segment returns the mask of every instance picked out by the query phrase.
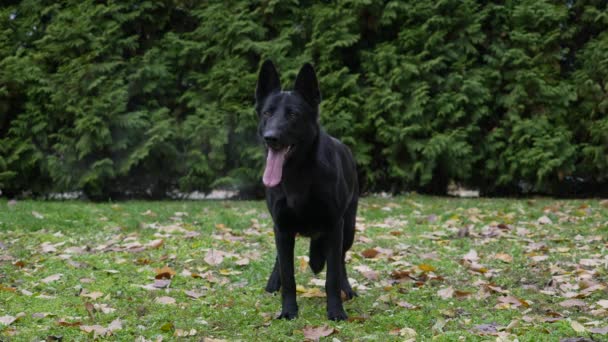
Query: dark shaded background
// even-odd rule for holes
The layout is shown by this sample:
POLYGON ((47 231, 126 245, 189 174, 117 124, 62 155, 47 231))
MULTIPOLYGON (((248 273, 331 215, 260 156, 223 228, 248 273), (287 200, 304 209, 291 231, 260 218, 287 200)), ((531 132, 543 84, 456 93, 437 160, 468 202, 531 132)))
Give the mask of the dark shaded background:
POLYGON ((364 191, 416 191, 444 193, 450 181, 481 189, 483 194, 498 195, 531 192, 559 195, 605 194, 608 171, 608 15, 607 1, 473 1, 463 0, 417 1, 74 1, 3 1, 0 5, 0 188, 5 196, 81 190, 93 200, 128 196, 163 197, 170 191, 207 191, 214 188, 241 189, 246 196, 260 194, 263 153, 255 135, 256 118, 252 108, 257 69, 264 58, 274 59, 287 86, 291 84, 299 67, 310 60, 318 70, 323 98, 321 120, 329 132, 347 142, 357 157, 364 191))

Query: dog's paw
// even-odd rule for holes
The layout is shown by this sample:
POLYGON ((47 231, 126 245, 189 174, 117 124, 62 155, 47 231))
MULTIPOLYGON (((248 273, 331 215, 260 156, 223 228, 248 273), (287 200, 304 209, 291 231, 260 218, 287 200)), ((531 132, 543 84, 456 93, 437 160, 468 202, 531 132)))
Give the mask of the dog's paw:
POLYGON ((347 320, 348 318, 348 316, 344 310, 340 308, 341 309, 330 310, 327 312, 327 316, 329 320, 336 321, 340 321, 347 320))
POLYGON ((279 291, 280 289, 280 282, 270 282, 266 285, 265 290, 266 292, 270 293, 274 293, 279 291))
POLYGON ((275 318, 277 319, 281 319, 292 320, 297 318, 298 316, 298 311, 296 310, 293 310, 289 311, 283 311, 275 318))

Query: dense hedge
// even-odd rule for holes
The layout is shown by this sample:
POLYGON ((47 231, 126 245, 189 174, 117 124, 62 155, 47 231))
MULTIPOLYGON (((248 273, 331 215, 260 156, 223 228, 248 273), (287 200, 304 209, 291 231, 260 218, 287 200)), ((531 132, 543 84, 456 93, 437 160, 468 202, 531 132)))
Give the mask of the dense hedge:
POLYGON ((329 2, 309 1, 205 1, 185 0, 143 1, 42 0, 4 1, 0 6, 0 188, 10 196, 26 190, 38 193, 83 189, 89 196, 102 198, 124 192, 161 196, 170 190, 204 190, 224 186, 254 189, 258 186, 264 158, 255 134, 256 118, 252 108, 257 69, 263 59, 272 58, 278 66, 285 84, 291 84, 300 65, 311 60, 319 73, 323 98, 321 119, 327 130, 353 147, 366 190, 417 190, 443 191, 450 180, 481 188, 486 193, 521 190, 524 185, 534 191, 555 193, 574 180, 600 184, 608 182, 608 8, 604 0, 543 1, 539 0, 490 1, 457 0, 413 1, 358 0, 329 2))

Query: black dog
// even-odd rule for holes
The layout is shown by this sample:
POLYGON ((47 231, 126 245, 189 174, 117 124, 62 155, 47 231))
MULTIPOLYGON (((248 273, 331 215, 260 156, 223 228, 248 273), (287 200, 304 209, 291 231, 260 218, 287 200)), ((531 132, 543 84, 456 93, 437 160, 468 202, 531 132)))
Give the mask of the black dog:
POLYGON ((259 118, 258 133, 265 142, 267 157, 263 178, 266 189, 267 206, 273 219, 277 258, 265 290, 273 293, 281 289, 282 299, 282 311, 278 318, 295 319, 298 314, 294 273, 294 247, 296 234, 310 237, 310 266, 314 273, 320 272, 327 260, 326 292, 327 296, 327 317, 332 320, 343 320, 347 318, 342 302, 341 290, 349 299, 356 295, 348 281, 345 265, 345 254, 354 241, 355 221, 358 199, 358 185, 355 161, 349 149, 338 140, 324 132, 318 123, 320 96, 318 83, 314 68, 309 64, 305 64, 298 74, 293 91, 282 91, 278 74, 272 62, 266 60, 261 68, 256 89, 256 108, 259 118))

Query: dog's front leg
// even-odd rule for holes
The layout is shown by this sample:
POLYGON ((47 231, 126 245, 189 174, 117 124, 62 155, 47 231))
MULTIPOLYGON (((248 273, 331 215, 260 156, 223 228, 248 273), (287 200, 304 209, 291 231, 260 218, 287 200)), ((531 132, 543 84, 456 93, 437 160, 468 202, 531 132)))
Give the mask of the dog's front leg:
POLYGON ((328 319, 338 321, 347 319, 348 317, 343 308, 343 305, 341 297, 342 263, 343 229, 343 221, 341 218, 334 226, 330 228, 326 244, 327 266, 326 291, 327 297, 327 313, 328 319))
POLYGON ((296 287, 294 273, 294 257, 295 233, 291 232, 283 232, 275 226, 275 240, 278 256, 279 270, 281 286, 282 306, 282 310, 280 314, 277 318, 282 319, 295 319, 298 315, 298 308, 296 298, 296 287))

